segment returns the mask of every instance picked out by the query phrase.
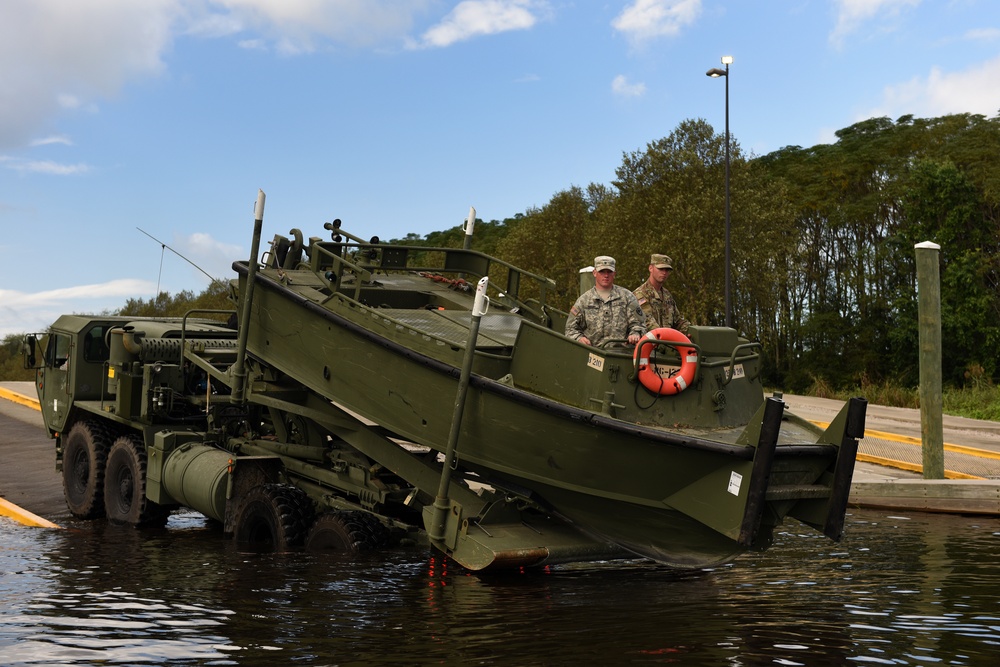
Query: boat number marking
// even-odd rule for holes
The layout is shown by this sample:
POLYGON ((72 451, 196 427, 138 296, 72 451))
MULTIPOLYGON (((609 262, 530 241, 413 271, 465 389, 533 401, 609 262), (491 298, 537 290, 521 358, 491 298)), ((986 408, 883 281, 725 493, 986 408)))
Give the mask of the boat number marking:
POLYGON ((742 481, 742 475, 732 470, 731 474, 728 487, 728 492, 735 496, 739 495, 741 485, 742 481))
POLYGON ((661 365, 653 364, 652 367, 657 374, 662 378, 671 378, 676 376, 680 371, 680 367, 678 366, 661 365))
POLYGON ((603 371, 605 359, 602 357, 593 353, 589 353, 588 364, 587 362, 588 367, 592 368, 599 371, 603 371))
POLYGON ((733 367, 733 372, 732 379, 741 378, 745 378, 745 372, 744 368, 742 364, 738 364, 733 367))

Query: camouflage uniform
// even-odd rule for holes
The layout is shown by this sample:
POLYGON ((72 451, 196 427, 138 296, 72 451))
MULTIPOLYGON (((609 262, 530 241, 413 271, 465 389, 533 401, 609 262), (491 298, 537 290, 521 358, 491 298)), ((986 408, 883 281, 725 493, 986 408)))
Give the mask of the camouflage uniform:
POLYGON ((566 324, 565 335, 578 341, 581 336, 586 336, 594 347, 599 347, 608 339, 625 339, 632 334, 643 336, 646 331, 646 317, 632 293, 623 287, 612 285, 612 291, 607 301, 603 300, 598 293, 596 287, 589 290, 579 297, 572 308, 566 324))
POLYGON ((647 280, 633 292, 647 318, 650 327, 667 327, 676 329, 686 334, 690 323, 681 316, 672 296, 665 288, 659 291, 647 280))

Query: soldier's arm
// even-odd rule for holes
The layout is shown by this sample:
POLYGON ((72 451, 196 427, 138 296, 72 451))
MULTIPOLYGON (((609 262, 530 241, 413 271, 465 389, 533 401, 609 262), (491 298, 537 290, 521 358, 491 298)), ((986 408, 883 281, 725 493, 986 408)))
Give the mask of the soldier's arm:
POLYGON ((578 300, 571 309, 565 327, 565 335, 575 340, 579 340, 586 329, 586 322, 583 308, 580 305, 578 300))
POLYGON ((628 335, 634 335, 641 336, 645 334, 647 330, 647 315, 633 294, 628 293, 629 300, 627 302, 627 307, 629 315, 628 320, 628 335))
POLYGON ((671 319, 672 323, 671 327, 686 334, 690 325, 689 321, 682 317, 675 304, 672 308, 671 319))

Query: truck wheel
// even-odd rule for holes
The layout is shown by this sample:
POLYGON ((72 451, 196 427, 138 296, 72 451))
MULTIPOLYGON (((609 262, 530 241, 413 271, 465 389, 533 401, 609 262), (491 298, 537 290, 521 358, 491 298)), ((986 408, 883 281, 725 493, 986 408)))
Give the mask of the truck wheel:
POLYGON ((105 465, 112 437, 110 430, 99 422, 87 420, 77 422, 70 428, 63 445, 63 478, 64 494, 68 508, 73 516, 80 519, 95 519, 104 515, 104 491, 105 465))
POLYGON ((113 443, 107 459, 104 489, 104 504, 108 520, 113 523, 143 527, 161 527, 165 524, 169 514, 169 509, 151 501, 146 497, 147 459, 144 447, 138 435, 122 435, 113 443))
POLYGON ((306 548, 311 551, 336 551, 354 553, 368 552, 384 546, 388 540, 389 530, 374 517, 364 512, 356 511, 336 511, 323 514, 317 518, 306 540, 306 548))
POLYGON ((282 552, 301 545, 314 515, 312 502, 304 492, 294 486, 282 484, 266 484, 250 488, 246 493, 235 512, 233 523, 234 540, 239 544, 252 546, 256 549, 282 552))

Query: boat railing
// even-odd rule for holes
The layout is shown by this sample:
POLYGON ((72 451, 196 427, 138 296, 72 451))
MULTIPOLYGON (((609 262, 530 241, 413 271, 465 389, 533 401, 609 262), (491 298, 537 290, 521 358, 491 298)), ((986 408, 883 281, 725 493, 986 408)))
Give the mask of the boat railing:
MULTIPOLYGON (((759 356, 763 349, 762 343, 758 342, 749 342, 735 347, 732 352, 728 361, 724 360, 720 360, 712 362, 706 362, 702 365, 710 367, 726 366, 725 377, 722 382, 722 386, 728 385, 734 378, 738 362, 739 363, 759 358, 759 356), (757 350, 748 354, 739 354, 746 350, 757 350)), ((755 379, 759 376, 760 370, 758 365, 758 370, 751 376, 746 379, 751 380, 755 379)))
POLYGON ((342 284, 346 273, 353 273, 356 278, 353 285, 354 298, 357 298, 363 285, 369 283, 376 272, 433 272, 465 278, 472 282, 484 276, 490 276, 491 299, 498 300, 509 310, 517 309, 525 311, 540 321, 546 320, 546 304, 550 292, 555 289, 555 281, 549 278, 523 270, 507 262, 475 250, 422 246, 416 246, 363 242, 341 230, 352 242, 321 242, 313 239, 309 247, 309 267, 330 281, 335 291, 347 288, 342 284), (443 266, 415 265, 413 258, 419 254, 434 256, 434 252, 444 254, 443 266), (521 299, 522 286, 530 285, 537 289, 537 297, 521 299), (492 278, 498 274, 499 283, 492 278))
MULTIPOLYGON (((674 348, 680 354, 679 348, 695 348, 697 358, 694 378, 697 379, 702 368, 724 368, 725 377, 721 383, 722 387, 728 385, 736 375, 737 364, 759 358, 759 354, 763 345, 759 342, 750 342, 738 345, 734 347, 728 359, 724 358, 715 360, 707 359, 700 346, 693 342, 678 342, 662 340, 641 339, 639 345, 664 346, 674 348), (740 354, 747 351, 753 351, 745 354, 740 354)), ((640 349, 639 354, 635 354, 633 362, 634 372, 637 376, 639 364, 643 353, 640 349)), ((756 379, 759 375, 760 370, 758 366, 756 371, 752 376, 747 376, 748 380, 756 379)))

